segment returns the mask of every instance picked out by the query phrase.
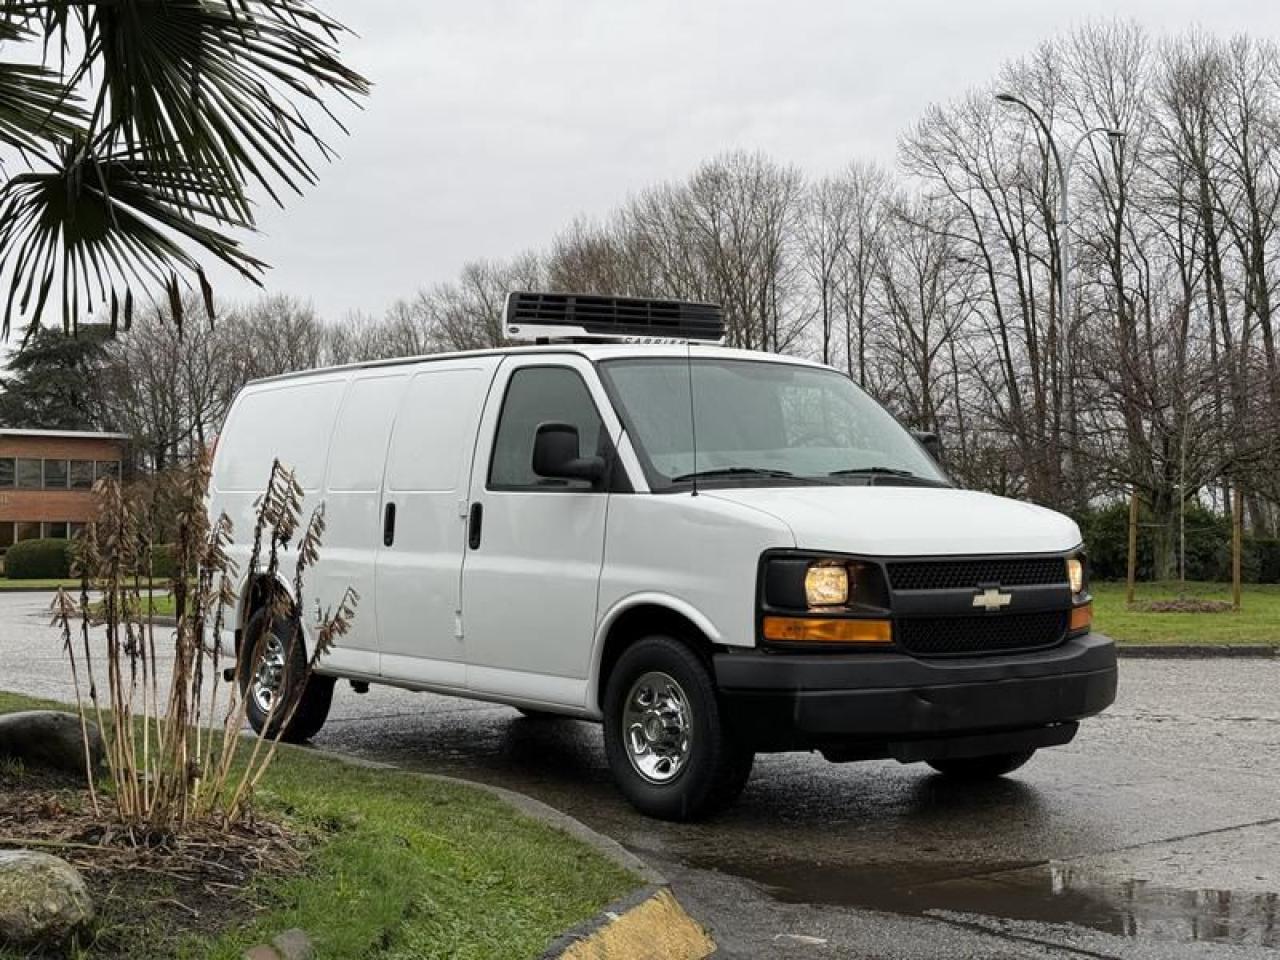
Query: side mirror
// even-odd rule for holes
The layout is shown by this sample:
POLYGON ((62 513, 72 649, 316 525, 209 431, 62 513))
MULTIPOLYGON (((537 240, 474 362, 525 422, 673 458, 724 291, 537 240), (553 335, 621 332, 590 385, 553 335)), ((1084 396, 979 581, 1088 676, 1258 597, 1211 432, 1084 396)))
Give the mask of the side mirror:
POLYGON ((937 433, 930 431, 912 431, 912 436, 925 450, 935 462, 941 464, 943 453, 941 441, 937 433))
POLYGON ((605 472, 605 461, 599 456, 579 457, 579 436, 576 426, 560 422, 547 422, 539 425, 536 430, 532 459, 532 471, 540 477, 589 481, 594 485, 603 479, 605 472))

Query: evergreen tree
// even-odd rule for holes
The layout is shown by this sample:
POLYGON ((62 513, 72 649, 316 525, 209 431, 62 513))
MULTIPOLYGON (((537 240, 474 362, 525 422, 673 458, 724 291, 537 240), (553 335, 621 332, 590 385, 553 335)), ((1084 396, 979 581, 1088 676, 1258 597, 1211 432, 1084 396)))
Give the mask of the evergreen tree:
POLYGON ((56 328, 41 328, 8 360, 8 375, 0 380, 0 426, 19 428, 90 430, 104 428, 102 405, 96 401, 96 375, 100 369, 109 332, 107 325, 81 325, 78 335, 69 335, 56 328))

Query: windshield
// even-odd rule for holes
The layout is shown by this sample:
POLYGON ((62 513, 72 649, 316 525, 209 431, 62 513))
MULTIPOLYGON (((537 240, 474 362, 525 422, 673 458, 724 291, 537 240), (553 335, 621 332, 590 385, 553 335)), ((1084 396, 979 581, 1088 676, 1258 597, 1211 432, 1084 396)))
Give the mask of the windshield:
POLYGON ((885 482, 947 484, 946 478, 921 446, 877 403, 844 376, 828 369, 768 361, 668 358, 634 358, 602 362, 602 374, 654 490, 686 485, 693 480, 749 485, 818 482, 885 482), (690 413, 691 380, 697 444, 695 455, 690 413))

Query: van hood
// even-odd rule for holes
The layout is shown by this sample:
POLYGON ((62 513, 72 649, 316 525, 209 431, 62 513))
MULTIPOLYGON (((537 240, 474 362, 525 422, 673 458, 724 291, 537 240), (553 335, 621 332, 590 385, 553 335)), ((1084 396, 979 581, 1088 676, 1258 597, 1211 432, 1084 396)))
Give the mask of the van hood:
POLYGON ((826 487, 808 486, 703 489, 699 494, 736 503, 770 514, 792 529, 796 548, 878 556, 959 555, 1066 552, 1082 543, 1079 528, 1069 517, 1035 505, 978 492, 946 488, 895 486, 841 486, 826 487))

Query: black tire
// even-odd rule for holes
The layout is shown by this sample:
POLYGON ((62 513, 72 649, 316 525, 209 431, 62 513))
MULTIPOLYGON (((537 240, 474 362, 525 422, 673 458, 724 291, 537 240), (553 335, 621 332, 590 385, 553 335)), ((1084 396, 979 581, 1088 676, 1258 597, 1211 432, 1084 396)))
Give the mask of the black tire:
POLYGON ((688 821, 705 818, 727 807, 739 796, 749 777, 755 754, 730 731, 722 715, 709 669, 688 646, 669 636, 651 635, 636 642, 622 654, 607 680, 604 707, 604 734, 607 757, 616 785, 632 804, 643 813, 663 820, 688 821), (644 776, 632 761, 626 718, 627 702, 638 680, 653 674, 664 675, 674 681, 687 706, 688 746, 679 767, 662 783, 644 776))
MULTIPOLYGON (((241 660, 239 669, 241 694, 246 700, 246 714, 254 731, 275 738, 287 713, 286 707, 297 693, 296 686, 306 674, 307 658, 303 642, 291 643, 292 626, 286 618, 276 617, 273 626, 273 634, 288 656, 282 670, 277 696, 282 698, 274 713, 270 712, 270 703, 261 701, 252 688, 258 665, 252 661, 256 654, 260 661, 266 652, 268 643, 258 643, 269 619, 267 609, 263 609, 254 614, 245 628, 239 653, 241 660)), ((299 743, 310 739, 323 727, 331 706, 335 682, 334 678, 312 675, 301 694, 292 718, 280 737, 284 742, 299 743)))
POLYGON ((953 758, 926 761, 936 772, 953 779, 968 781, 978 781, 995 779, 1017 770, 1028 762, 1036 751, 1029 750, 1020 752, 997 754, 967 758, 953 758))

